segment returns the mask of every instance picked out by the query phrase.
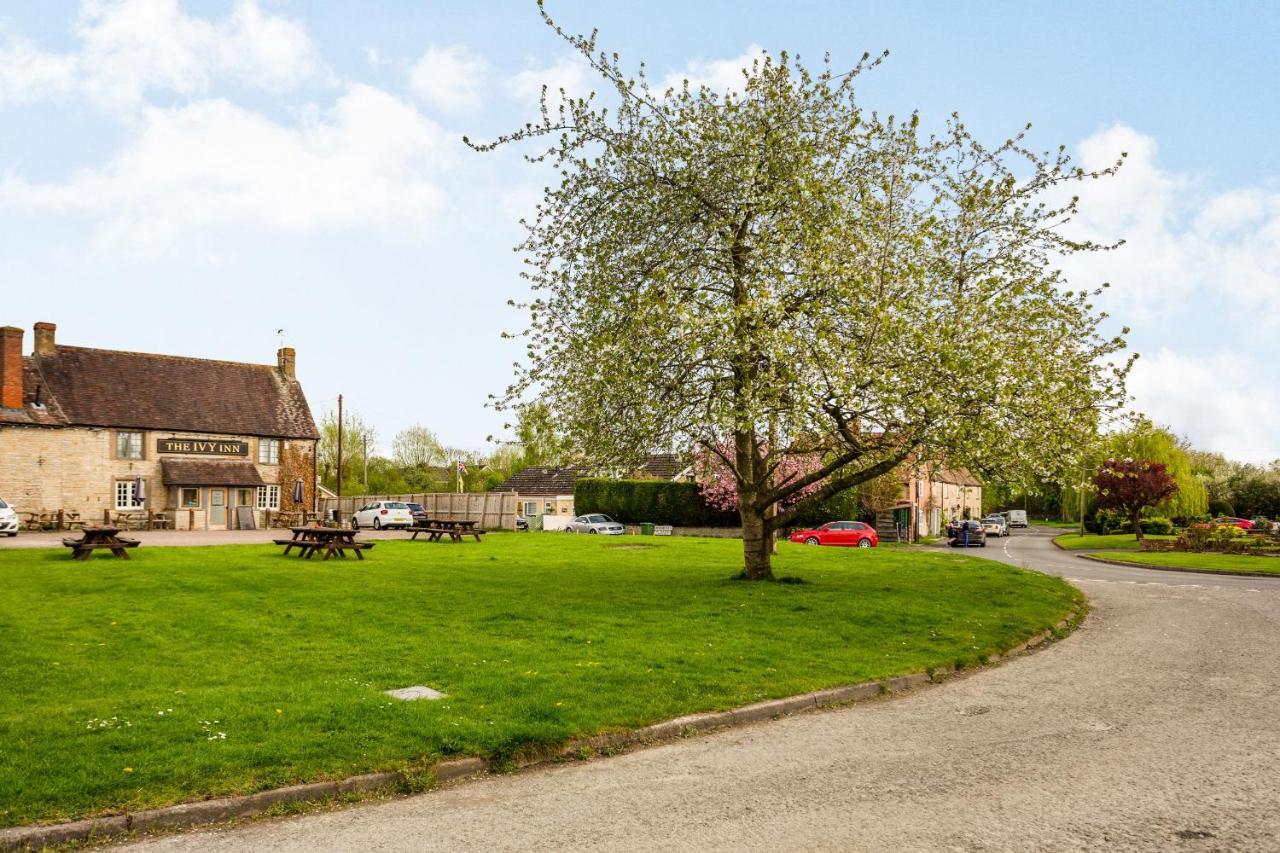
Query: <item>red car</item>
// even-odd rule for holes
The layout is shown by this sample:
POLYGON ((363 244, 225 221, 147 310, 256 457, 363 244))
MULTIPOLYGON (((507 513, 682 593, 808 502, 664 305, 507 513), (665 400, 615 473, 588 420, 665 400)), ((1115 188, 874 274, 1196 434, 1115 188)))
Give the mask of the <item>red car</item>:
POLYGON ((878 545, 878 538, 875 529, 864 523, 849 521, 828 522, 817 529, 802 530, 794 532, 790 535, 790 541, 804 544, 858 547, 866 548, 878 545))
POLYGON ((1235 517, 1221 517, 1213 520, 1212 524, 1226 526, 1235 526, 1245 530, 1249 530, 1253 528, 1254 522, 1246 519, 1235 517))

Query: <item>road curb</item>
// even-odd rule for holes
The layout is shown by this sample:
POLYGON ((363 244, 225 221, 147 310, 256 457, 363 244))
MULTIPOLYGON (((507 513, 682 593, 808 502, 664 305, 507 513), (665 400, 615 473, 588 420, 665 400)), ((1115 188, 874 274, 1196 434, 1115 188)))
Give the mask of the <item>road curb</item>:
MULTIPOLYGON (((342 795, 413 789, 420 776, 394 771, 362 774, 341 780, 294 785, 241 796, 224 797, 59 824, 14 827, 0 830, 0 853, 42 849, 51 846, 101 841, 140 832, 172 830, 262 816, 283 805, 330 802, 342 795)), ((517 757, 513 766, 521 769, 586 755, 675 740, 703 732, 762 722, 796 714, 855 703, 887 695, 903 693, 946 680, 957 673, 953 666, 944 666, 932 670, 768 700, 724 711, 690 714, 631 730, 605 733, 577 739, 555 747, 532 750, 517 757)), ((433 787, 511 767, 494 765, 484 758, 471 757, 437 762, 424 773, 433 787)), ((1048 629, 1003 652, 988 656, 987 666, 1042 648, 1060 632, 1071 633, 1087 613, 1087 605, 1048 629)))
POLYGON ((1122 566, 1143 569, 1209 576, 1222 575, 1237 577, 1269 579, 1280 577, 1280 575, 1231 571, 1225 571, 1167 566, 1127 561, 1118 559, 1110 559, 1090 554, 1076 554, 1078 558, 1112 566, 1122 566))

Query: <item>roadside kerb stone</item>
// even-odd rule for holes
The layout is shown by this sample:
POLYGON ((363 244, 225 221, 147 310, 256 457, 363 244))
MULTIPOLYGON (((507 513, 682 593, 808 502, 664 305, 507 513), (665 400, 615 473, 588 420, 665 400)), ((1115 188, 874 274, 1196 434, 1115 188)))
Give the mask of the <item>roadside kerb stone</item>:
MULTIPOLYGON (((358 775, 341 780, 295 785, 244 796, 213 799, 118 815, 51 825, 16 827, 0 830, 0 852, 36 850, 53 845, 99 840, 140 831, 186 828, 265 814, 273 807, 285 803, 318 802, 349 793, 366 793, 398 786, 404 779, 401 773, 391 771, 358 775)), ((868 700, 889 693, 896 693, 942 681, 955 673, 954 667, 944 666, 927 673, 916 673, 761 702, 726 711, 687 715, 630 731, 609 733, 573 740, 559 748, 532 752, 518 763, 524 768, 572 756, 587 747, 598 750, 677 739, 692 733, 767 720, 800 712, 868 700)), ((437 785, 485 773, 492 768, 488 761, 478 756, 437 762, 430 771, 437 785)), ((992 663, 1034 650, 1054 637, 1054 631, 1046 631, 988 660, 992 663)), ((1078 623, 1082 610, 1057 623, 1055 631, 1064 630, 1078 623)))

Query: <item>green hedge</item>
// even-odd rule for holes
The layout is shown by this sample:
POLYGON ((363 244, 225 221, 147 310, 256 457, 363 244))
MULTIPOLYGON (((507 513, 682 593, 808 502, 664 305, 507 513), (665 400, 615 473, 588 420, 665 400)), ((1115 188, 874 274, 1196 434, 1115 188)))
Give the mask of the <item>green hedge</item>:
POLYGON ((581 514, 598 512, 605 514, 622 523, 635 524, 646 522, 680 526, 736 526, 741 522, 736 512, 723 512, 707 506, 696 483, 655 480, 623 480, 587 478, 577 480, 574 488, 575 512, 581 514))

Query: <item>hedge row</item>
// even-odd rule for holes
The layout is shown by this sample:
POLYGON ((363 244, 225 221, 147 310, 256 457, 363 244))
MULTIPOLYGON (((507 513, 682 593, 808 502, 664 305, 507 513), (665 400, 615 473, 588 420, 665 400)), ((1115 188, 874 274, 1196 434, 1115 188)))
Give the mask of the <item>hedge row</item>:
POLYGON ((574 490, 575 510, 578 514, 603 513, 622 523, 635 524, 647 522, 680 526, 736 526, 741 522, 736 512, 725 512, 711 508, 706 504, 696 483, 655 480, 624 480, 585 478, 576 480, 574 490))

